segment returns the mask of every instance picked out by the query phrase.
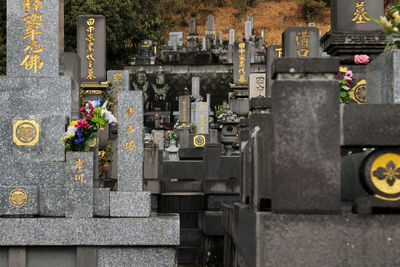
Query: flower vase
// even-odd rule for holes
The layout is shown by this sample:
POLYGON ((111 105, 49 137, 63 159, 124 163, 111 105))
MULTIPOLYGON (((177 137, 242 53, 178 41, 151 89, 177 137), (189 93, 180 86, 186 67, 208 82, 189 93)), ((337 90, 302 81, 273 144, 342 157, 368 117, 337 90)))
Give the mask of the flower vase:
POLYGON ((179 160, 178 153, 179 150, 177 146, 176 145, 176 140, 172 139, 171 141, 170 139, 170 146, 166 149, 165 150, 168 154, 168 160, 171 161, 177 161, 179 160))

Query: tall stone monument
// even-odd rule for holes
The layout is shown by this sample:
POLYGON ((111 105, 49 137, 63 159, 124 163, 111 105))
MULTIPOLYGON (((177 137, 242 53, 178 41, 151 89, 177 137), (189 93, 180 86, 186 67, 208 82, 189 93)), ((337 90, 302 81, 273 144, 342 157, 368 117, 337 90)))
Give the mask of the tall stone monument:
POLYGON ((234 46, 233 61, 233 66, 234 84, 239 85, 248 85, 249 83, 250 65, 251 61, 249 47, 249 43, 247 42, 235 42, 234 46))
MULTIPOLYGON (((129 124, 136 128, 132 139, 137 150, 128 155, 136 157, 137 162, 133 167, 121 165, 120 191, 111 193, 107 188, 94 188, 94 152, 66 152, 62 140, 68 120, 71 116, 71 77, 59 75, 60 38, 58 33, 62 0, 17 1, 7 0, 7 25, 9 54, 7 58, 8 76, 0 77, 2 108, 0 112, 0 167, 1 171, 0 192, 0 266, 119 266, 176 266, 175 246, 179 243, 179 218, 175 216, 150 216, 150 198, 148 193, 141 192, 142 171, 139 167, 142 163, 141 112, 137 109, 137 117, 127 116, 123 111, 120 127, 124 130, 129 130, 129 124), (129 175, 123 173, 130 170, 129 175)), ((142 105, 141 97, 133 92, 133 97, 127 94, 125 99, 138 100, 129 105, 142 105)), ((121 134, 123 140, 127 140, 128 131, 121 134)), ((85 25, 97 27, 92 21, 85 25)), ((125 155, 120 155, 123 165, 125 155)), ((132 148, 129 141, 127 147, 132 148)))
POLYGON ((319 33, 319 29, 314 27, 288 27, 284 32, 282 37, 283 51, 283 56, 286 58, 293 58, 297 57, 302 58, 310 57, 313 58, 320 57, 319 33))
POLYGON ((77 17, 77 51, 78 55, 81 59, 81 77, 82 83, 97 83, 106 81, 106 24, 105 17, 100 15, 83 15, 77 17))

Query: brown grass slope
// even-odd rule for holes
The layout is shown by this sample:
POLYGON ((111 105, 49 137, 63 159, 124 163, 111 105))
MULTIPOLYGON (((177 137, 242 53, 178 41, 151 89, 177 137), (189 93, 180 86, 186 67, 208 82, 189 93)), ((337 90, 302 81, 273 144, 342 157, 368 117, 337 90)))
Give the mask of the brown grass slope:
MULTIPOLYGON (((278 1, 266 0, 262 1, 258 0, 246 11, 238 7, 234 0, 226 1, 222 1, 219 7, 213 3, 216 1, 187 0, 179 6, 174 8, 171 3, 177 3, 169 0, 169 5, 164 6, 165 14, 165 21, 169 22, 169 31, 182 31, 186 37, 189 30, 189 22, 191 17, 196 17, 197 21, 197 31, 201 39, 206 29, 206 21, 208 15, 214 15, 215 19, 214 27, 217 34, 217 38, 219 38, 219 32, 222 31, 224 36, 224 40, 229 40, 229 29, 235 29, 236 33, 236 40, 244 36, 244 25, 248 14, 254 14, 254 27, 258 36, 261 29, 266 29, 266 45, 281 44, 281 39, 282 33, 287 27, 294 26, 305 26, 307 25, 302 16, 300 8, 294 0, 284 0, 278 1)), ((321 33, 323 34, 330 29, 330 8, 324 8, 316 18, 315 21, 317 27, 321 29, 321 33)))

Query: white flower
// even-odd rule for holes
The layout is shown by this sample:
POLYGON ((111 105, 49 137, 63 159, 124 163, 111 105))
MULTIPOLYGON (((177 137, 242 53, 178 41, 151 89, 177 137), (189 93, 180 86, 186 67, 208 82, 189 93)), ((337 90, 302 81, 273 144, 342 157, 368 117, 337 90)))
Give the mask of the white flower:
POLYGON ((394 32, 398 32, 399 31, 398 27, 394 27, 393 30, 394 32))
POLYGON ((114 115, 109 111, 105 108, 102 108, 101 114, 102 116, 105 115, 105 118, 107 122, 113 125, 114 125, 118 122, 117 121, 114 115))
POLYGON ((73 137, 74 137, 77 130, 77 127, 73 126, 69 126, 67 129, 67 130, 63 138, 63 142, 64 141, 73 137))

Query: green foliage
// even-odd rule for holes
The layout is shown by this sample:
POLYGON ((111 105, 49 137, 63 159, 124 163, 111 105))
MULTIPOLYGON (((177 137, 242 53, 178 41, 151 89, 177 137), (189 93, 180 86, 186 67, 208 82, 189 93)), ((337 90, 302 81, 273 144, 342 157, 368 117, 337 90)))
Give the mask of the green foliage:
POLYGON ((225 107, 222 105, 218 105, 220 106, 216 106, 215 109, 215 114, 216 118, 217 118, 224 113, 225 113, 225 107))
POLYGON ((302 11, 302 15, 304 19, 307 23, 312 21, 315 20, 321 9, 325 8, 326 7, 326 3, 322 1, 323 2, 316 0, 296 0, 296 2, 300 7, 302 11))
POLYGON ((123 0, 111 0, 107 1, 99 0, 65 0, 65 51, 76 51, 76 30, 77 16, 87 14, 102 15, 106 17, 107 55, 107 69, 121 69, 137 51, 134 45, 139 43, 142 39, 152 39, 156 44, 165 42, 166 27, 161 17, 161 11, 153 1, 123 0))

